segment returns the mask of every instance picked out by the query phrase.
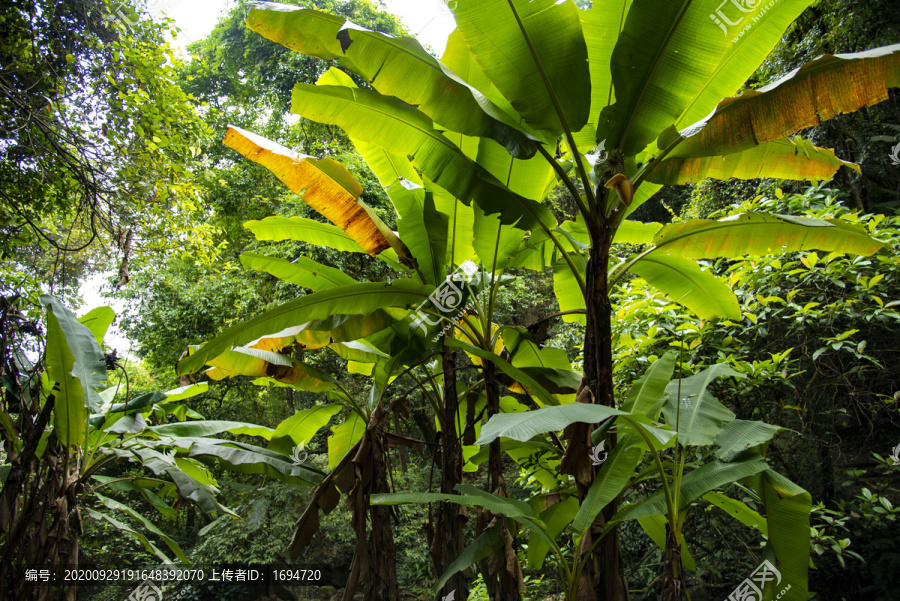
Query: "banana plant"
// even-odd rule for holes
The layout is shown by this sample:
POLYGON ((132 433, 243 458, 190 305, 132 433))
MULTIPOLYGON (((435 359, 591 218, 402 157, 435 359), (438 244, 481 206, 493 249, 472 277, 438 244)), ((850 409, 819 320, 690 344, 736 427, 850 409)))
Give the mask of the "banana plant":
MULTIPOLYGON (((585 367, 591 402, 613 408, 610 286, 611 246, 632 228, 625 219, 663 185, 719 178, 829 179, 840 167, 859 168, 802 139, 789 137, 794 131, 887 99, 889 88, 899 85, 900 45, 815 60, 768 86, 729 98, 747 79, 811 0, 785 0, 774 6, 744 7, 726 20, 716 15, 724 8, 693 0, 664 3, 647 0, 604 2, 582 11, 572 1, 461 0, 453 14, 458 26, 439 62, 411 38, 392 38, 319 11, 262 3, 248 14, 248 27, 290 49, 329 60, 363 78, 373 89, 346 86, 333 77, 316 85, 297 84, 291 111, 309 119, 342 127, 351 137, 407 160, 434 195, 438 189, 498 220, 503 227, 531 232, 532 257, 522 258, 522 265, 553 265, 561 309, 586 311, 586 316, 568 315, 586 324, 585 367), (560 226, 539 202, 556 182, 566 186, 579 208, 576 221, 560 226), (724 22, 754 25, 733 40, 724 22)), ((856 235, 827 237, 845 226, 836 223, 782 218, 761 224, 755 215, 725 233, 725 227, 689 222, 690 244, 667 244, 624 260, 614 276, 630 271, 707 318, 735 316, 736 303, 724 284, 692 261, 703 256, 742 256, 764 247, 795 249, 810 244, 836 251, 864 254, 878 248, 870 241, 857 246, 856 235)), ((625 596, 613 533, 597 549, 598 558, 584 576, 601 599, 617 601, 625 596)), ((607 523, 616 511, 612 504, 600 518, 607 523)), ((582 499, 590 487, 579 483, 582 499)))
MULTIPOLYGON (((208 390, 208 383, 191 384, 166 392, 156 391, 131 398, 127 386, 104 387, 107 380, 107 357, 101 352, 102 339, 115 316, 109 307, 100 307, 77 319, 57 298, 46 295, 39 298, 46 310, 46 332, 42 362, 33 365, 24 354, 3 347, 5 401, 0 413, 6 463, 1 469, 0 518, 5 534, 1 540, 4 561, 0 587, 3 597, 30 593, 33 587, 24 577, 25 565, 77 566, 82 514, 100 520, 140 540, 147 552, 170 564, 173 560, 152 541, 148 533, 162 540, 180 564, 191 565, 179 545, 146 516, 128 506, 122 494, 138 494, 165 518, 174 518, 179 503, 192 502, 209 515, 239 517, 216 500, 217 484, 208 466, 245 473, 265 474, 298 485, 316 485, 325 475, 314 467, 289 459, 291 447, 307 442, 327 421, 312 415, 293 416, 274 429, 241 422, 207 421, 183 402, 208 390), (114 461, 131 461, 143 468, 139 474, 113 478, 103 474, 104 467, 114 461), (213 437, 221 432, 260 437, 270 441, 269 448, 213 437), (131 523, 121 520, 121 514, 129 516, 131 523), (18 407, 5 404, 15 398, 18 407)), ((325 408, 318 413, 333 415, 337 410, 325 408)))
MULTIPOLYGON (((595 546, 622 521, 634 518, 667 555, 661 595, 664 599, 676 595, 683 568, 696 569, 681 529, 691 504, 701 499, 755 528, 769 540, 767 550, 777 557, 781 571, 791 583, 805 582, 807 559, 803 551, 808 545, 809 494, 793 485, 769 468, 764 458, 766 444, 781 429, 761 422, 739 420, 707 391, 709 384, 717 377, 741 377, 724 365, 717 365, 687 378, 671 381, 677 359, 674 351, 658 359, 631 389, 620 409, 581 403, 545 407, 538 410, 496 416, 482 428, 478 444, 490 445, 501 439, 533 443, 577 423, 605 422, 604 433, 614 424, 620 441, 605 457, 584 501, 579 504, 577 495, 539 495, 528 502, 507 499, 463 484, 456 487, 460 495, 433 493, 407 493, 374 495, 371 503, 389 505, 443 501, 495 511, 520 524, 529 534, 527 558, 532 569, 540 569, 548 552, 553 552, 567 599, 583 599, 584 591, 579 589, 580 578, 591 553, 573 552, 569 557, 557 540, 568 531, 577 550, 587 543, 595 546), (611 500, 623 497, 655 472, 660 485, 660 491, 620 510, 595 538, 589 537, 595 518, 611 500), (758 494, 757 501, 767 509, 765 519, 743 503, 715 490, 737 483, 758 494), (689 447, 715 446, 714 460, 688 472, 684 471, 689 447), (787 500, 781 508, 776 502, 776 490, 787 500), (645 470, 635 473, 646 457, 651 462, 645 470)), ((437 581, 434 593, 457 572, 503 548, 504 541, 499 523, 479 536, 437 581)), ((779 591, 766 589, 768 597, 779 591)))

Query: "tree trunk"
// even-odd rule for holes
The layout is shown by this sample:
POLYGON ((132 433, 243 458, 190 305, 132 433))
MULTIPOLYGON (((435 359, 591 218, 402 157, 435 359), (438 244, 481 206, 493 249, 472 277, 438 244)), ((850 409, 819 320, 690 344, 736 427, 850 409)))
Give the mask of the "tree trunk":
MULTIPOLYGON (((591 237, 591 249, 586 271, 586 307, 587 311, 584 362, 586 383, 591 395, 590 402, 609 407, 614 407, 611 313, 608 284, 609 251, 614 233, 604 218, 599 227, 589 225, 591 237)), ((599 601, 624 601, 630 598, 620 569, 617 536, 617 532, 614 528, 595 548, 583 574, 579 590, 589 584, 599 601)), ((604 526, 616 512, 617 505, 615 500, 607 505, 598 516, 582 548, 582 553, 587 551, 604 526)), ((611 452, 616 443, 615 433, 610 433, 607 438, 606 449, 611 452)), ((579 499, 583 500, 590 486, 578 482, 579 499)), ((587 440, 581 441, 590 449, 590 431, 587 440)), ((603 194, 607 191, 598 187, 597 195, 603 194)))
MULTIPOLYGON (((455 494, 454 486, 462 481, 462 455, 456 425, 456 418, 458 410, 458 400, 456 388, 456 363, 454 350, 444 346, 443 361, 443 383, 444 423, 441 438, 441 493, 455 494)), ((464 550, 463 524, 468 520, 465 508, 453 503, 440 502, 438 506, 436 523, 427 527, 426 532, 436 578, 443 574, 464 550)), ((447 582, 438 594, 442 599, 455 590, 455 600, 460 601, 467 599, 469 586, 468 580, 462 572, 457 572, 447 582)))
MULTIPOLYGON (((503 547, 479 563, 490 601, 519 601, 524 591, 524 580, 516 554, 512 547, 513 535, 509 532, 507 518, 500 514, 496 514, 480 508, 476 524, 476 537, 491 527, 499 527, 503 547)), ((489 449, 489 469, 488 492, 501 497, 507 497, 502 471, 502 454, 499 437, 491 443, 489 449)), ((487 360, 483 370, 486 394, 486 406, 488 419, 499 413, 499 396, 495 377, 495 365, 487 360)), ((468 403, 471 408, 475 403, 468 403)))

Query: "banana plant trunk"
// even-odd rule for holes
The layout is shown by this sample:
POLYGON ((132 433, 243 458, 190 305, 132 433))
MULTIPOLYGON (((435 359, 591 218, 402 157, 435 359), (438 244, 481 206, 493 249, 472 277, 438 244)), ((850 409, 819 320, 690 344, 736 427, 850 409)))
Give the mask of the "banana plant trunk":
MULTIPOLYGON (((456 424, 459 405, 456 388, 456 359, 454 350, 445 346, 442 358, 443 374, 443 432, 440 438, 441 448, 441 493, 455 494, 454 487, 462 481, 462 456, 456 424)), ((467 518, 465 508, 453 503, 438 503, 437 517, 434 526, 429 525, 426 531, 436 579, 442 575, 464 550, 463 526, 467 518)), ((460 601, 467 599, 469 587, 468 580, 462 572, 457 572, 447 582, 439 593, 439 598, 445 598, 455 591, 455 600, 460 601)))
POLYGON ((666 523, 666 552, 665 570, 662 584, 661 601, 689 601, 690 598, 684 586, 684 579, 679 540, 679 533, 672 529, 671 524, 666 523))
MULTIPOLYGON (((520 565, 512 545, 514 536, 509 530, 507 517, 480 508, 476 522, 476 536, 490 528, 499 527, 503 546, 479 564, 490 601, 520 601, 524 592, 524 580, 520 565)), ((502 451, 499 438, 493 441, 489 447, 489 469, 488 492, 500 497, 508 497, 502 472, 502 451)), ((486 398, 486 409, 488 420, 500 412, 498 387, 495 378, 495 364, 486 360, 483 368, 486 398)), ((468 407, 474 406, 474 402, 469 402, 468 407)))
MULTIPOLYGON (((22 410, 17 421, 17 428, 24 442, 21 452, 17 453, 8 444, 7 451, 11 466, 7 479, 0 493, 0 532, 5 532, 0 549, 0 598, 18 601, 50 601, 53 589, 48 586, 40 586, 24 579, 25 568, 33 566, 58 568, 62 566, 77 567, 78 561, 79 537, 82 533, 80 495, 83 488, 78 477, 78 461, 72 458, 69 448, 59 443, 54 435, 50 435, 42 460, 36 453, 42 434, 49 423, 55 395, 49 397, 42 410, 28 406, 23 396, 19 395, 22 410)), ((76 589, 73 585, 59 599, 74 601, 76 589)))
MULTIPOLYGON (((584 353, 584 362, 586 383, 591 395, 591 402, 608 407, 614 407, 612 344, 611 319, 612 311, 609 295, 608 276, 610 249, 614 233, 611 220, 603 217, 601 208, 599 222, 588 225, 591 239, 590 254, 586 269, 586 329, 584 353)), ((582 579, 590 579, 579 584, 579 590, 584 590, 588 584, 594 591, 598 601, 625 601, 629 598, 628 590, 621 572, 619 561, 617 531, 613 530, 596 545, 582 575, 582 579)), ((600 513, 585 541, 592 543, 616 512, 617 505, 614 499, 600 513)), ((611 452, 616 443, 616 434, 610 433, 607 439, 606 449, 611 452)), ((579 498, 582 502, 590 487, 578 483, 579 498)), ((597 193, 598 200, 607 191, 598 186, 597 193)), ((583 544, 582 553, 590 548, 583 544)), ((590 438, 584 443, 590 448, 590 438)))

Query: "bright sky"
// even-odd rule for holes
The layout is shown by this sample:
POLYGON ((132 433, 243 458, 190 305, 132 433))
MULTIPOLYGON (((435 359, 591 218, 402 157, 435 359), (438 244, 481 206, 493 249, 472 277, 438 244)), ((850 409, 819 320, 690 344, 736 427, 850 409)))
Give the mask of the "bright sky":
MULTIPOLYGON (((399 16, 401 21, 411 33, 415 35, 423 45, 429 45, 439 55, 443 52, 447 38, 455 27, 450 7, 457 5, 454 0, 389 0, 383 0, 389 12, 399 16)), ((199 40, 206 36, 213 28, 223 10, 233 6, 233 2, 226 0, 147 0, 148 9, 151 14, 158 15, 163 12, 169 15, 183 31, 176 43, 182 48, 193 41, 199 40)))
MULTIPOLYGON (((383 0, 389 12, 399 16, 402 23, 424 46, 429 47, 439 56, 443 53, 447 38, 456 26, 449 8, 456 5, 455 0, 447 0, 447 4, 442 0, 383 0)), ((202 39, 211 32, 223 11, 235 4, 229 0, 146 0, 148 10, 155 17, 164 12, 171 17, 182 31, 175 45, 183 50, 190 43, 202 39)), ((97 306, 108 305, 119 315, 123 313, 123 302, 114 299, 100 297, 101 287, 105 287, 104 280, 111 274, 100 274, 89 279, 82 285, 81 292, 85 304, 77 313, 82 314, 97 306)), ((113 324, 105 341, 120 352, 120 356, 130 350, 131 344, 113 324)))

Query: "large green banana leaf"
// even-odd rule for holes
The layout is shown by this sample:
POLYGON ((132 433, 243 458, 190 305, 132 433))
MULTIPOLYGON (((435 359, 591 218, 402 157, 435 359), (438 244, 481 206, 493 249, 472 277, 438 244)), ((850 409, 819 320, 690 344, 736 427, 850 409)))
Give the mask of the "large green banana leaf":
POLYGON ((295 447, 309 443, 319 430, 329 423, 332 417, 341 410, 341 405, 336 403, 323 406, 318 406, 299 411, 279 424, 272 435, 268 448, 273 451, 286 454, 290 454, 295 447))
POLYGON ((357 412, 352 412, 346 416, 345 422, 331 427, 332 435, 327 439, 328 443, 328 453, 329 469, 334 470, 345 456, 356 444, 361 439, 365 432, 366 426, 366 421, 357 412))
POLYGON ((468 85, 424 50, 417 40, 409 37, 396 38, 361 27, 340 17, 312 10, 269 3, 259 3, 249 14, 247 24, 250 29, 292 50, 328 60, 336 60, 338 64, 357 73, 382 94, 396 97, 417 107, 434 121, 451 130, 471 136, 491 138, 506 148, 509 154, 523 158, 532 157, 536 151, 530 138, 515 127, 515 121, 476 89, 468 85))
POLYGON ((710 8, 707 4, 690 0, 675 0, 667 2, 636 2, 631 5, 611 58, 612 81, 615 89, 615 103, 603 109, 599 117, 597 139, 606 141, 606 149, 621 148, 626 156, 634 156, 676 122, 697 93, 715 72, 719 59, 726 51, 730 41, 719 36, 709 17, 710 8))
POLYGON ((105 307, 98 307, 90 311, 78 319, 78 322, 88 328, 93 334, 98 345, 102 345, 103 339, 109 327, 115 319, 115 314, 111 308, 105 307))
POLYGON ((500 525, 498 524, 479 535, 471 544, 466 545, 463 551, 437 580, 431 590, 432 595, 437 595, 440 590, 453 575, 487 558, 504 546, 500 531, 500 525))
POLYGON ((707 389, 716 377, 731 377, 742 378, 747 377, 724 364, 716 364, 698 373, 683 379, 674 380, 667 385, 666 390, 668 398, 661 408, 667 425, 678 432, 678 443, 683 446, 699 446, 713 444, 723 425, 735 420, 735 414, 714 397, 707 389))
POLYGON ((298 240, 317 246, 327 247, 344 252, 366 252, 357 242, 339 228, 333 225, 299 217, 270 216, 262 220, 247 221, 243 226, 252 231, 258 240, 267 241, 298 240))
POLYGON ((773 550, 777 560, 777 567, 783 579, 777 586, 775 581, 768 582, 763 594, 771 599, 790 583, 791 587, 781 599, 785 601, 806 601, 808 591, 808 572, 810 548, 809 539, 809 515, 811 507, 811 497, 809 493, 773 470, 769 469, 762 473, 746 479, 743 483, 756 491, 765 508, 769 537, 766 551, 773 550))
POLYGON ((291 484, 308 485, 317 485, 326 477, 323 473, 309 466, 293 464, 284 455, 251 445, 224 440, 205 438, 193 438, 188 456, 207 463, 214 462, 231 471, 250 474, 263 474, 291 484))
POLYGON ((174 562, 161 550, 149 540, 145 535, 124 523, 114 518, 108 514, 86 507, 87 515, 97 520, 102 520, 107 522, 115 528, 132 536, 142 543, 146 550, 154 555, 167 565, 174 565, 174 562))
POLYGON ((734 293, 725 281, 702 269, 693 261, 676 256, 670 256, 659 253, 653 253, 644 256, 630 265, 629 270, 642 278, 674 301, 685 306, 702 319, 740 319, 741 315, 740 306, 734 293))
POLYGON ((93 332, 79 321, 58 299, 49 295, 41 295, 40 301, 47 311, 47 336, 45 346, 45 361, 48 378, 56 383, 53 419, 54 432, 63 445, 80 445, 86 439, 86 414, 98 412, 103 403, 98 393, 106 376, 106 368, 102 353, 93 332))
MULTIPOLYGON (((697 121, 714 109, 719 100, 737 90, 765 58, 797 15, 809 4, 811 0, 785 0, 774 6, 761 4, 736 10, 737 4, 717 8, 692 0, 678 0, 664 3, 641 2, 631 5, 624 27, 612 55, 612 77, 617 101, 600 114, 597 140, 606 139, 611 147, 622 148, 627 156, 634 156, 667 129, 697 121), (723 19, 742 25, 729 30, 723 22, 721 11, 735 13, 723 19)), ((779 138, 800 128, 796 127, 779 138)))
POLYGON ((475 444, 483 446, 502 436, 524 442, 540 434, 559 431, 575 422, 596 423, 615 415, 631 415, 619 410, 605 406, 582 403, 573 403, 568 405, 548 406, 522 413, 502 414, 494 415, 482 428, 481 434, 475 444))
MULTIPOLYGON (((554 539, 558 539, 565 529, 572 521, 579 508, 577 496, 570 496, 564 500, 552 505, 540 513, 539 518, 547 526, 547 534, 554 539)), ((550 547, 542 537, 530 533, 528 541, 528 547, 526 551, 526 557, 529 567, 540 570, 550 547)))
POLYGON ((727 98, 718 105, 713 115, 689 128, 687 140, 681 142, 677 149, 689 156, 709 156, 737 152, 763 143, 781 139, 801 129, 818 125, 834 116, 855 111, 865 106, 870 106, 888 99, 888 88, 900 86, 900 44, 851 54, 825 55, 810 62, 774 83, 756 90, 749 90, 735 98, 727 98))
MULTIPOLYGON (((647 174, 647 179, 657 184, 672 185, 698 182, 706 178, 725 180, 730 178, 745 179, 768 178, 803 180, 829 180, 843 165, 861 173, 859 165, 836 158, 834 150, 820 148, 800 138, 771 141, 740 151, 718 156, 688 157, 677 148, 647 174)), ((684 149, 702 152, 703 148, 694 147, 684 149)))
POLYGON ((768 526, 766 520, 755 511, 749 508, 745 503, 731 498, 723 494, 713 491, 705 494, 702 498, 711 504, 721 509, 731 516, 748 526, 761 532, 764 536, 768 537, 768 526))
MULTIPOLYGON (((509 101, 497 88, 486 75, 475 57, 467 45, 463 36, 459 30, 455 29, 448 38, 445 51, 441 58, 441 62, 457 76, 471 86, 477 89, 509 116, 519 129, 526 132, 532 137, 540 140, 545 144, 551 144, 555 136, 549 132, 532 128, 515 109, 509 101)), ((477 148, 466 148, 465 143, 461 144, 457 142, 456 134, 451 138, 473 159, 477 153, 477 148)), ((463 138, 472 141, 477 139, 459 134, 463 138)))
POLYGON ((431 180, 464 202, 475 201, 488 214, 499 213, 504 224, 514 225, 521 229, 533 229, 541 224, 552 229, 557 224, 551 213, 537 202, 512 193, 498 180, 474 162, 447 137, 437 130, 429 118, 413 107, 395 98, 383 96, 373 91, 341 86, 296 84, 292 97, 292 112, 312 120, 341 127, 351 138, 378 145, 396 155, 409 157, 413 164, 431 180))
MULTIPOLYGON (((681 487, 678 502, 678 508, 682 509, 686 507, 692 502, 712 490, 768 470, 768 466, 763 458, 758 455, 749 459, 738 462, 729 462, 713 461, 685 474, 681 482, 681 487)), ((620 521, 666 514, 667 509, 664 491, 659 491, 646 499, 636 504, 624 508, 615 515, 614 520, 620 521)))
POLYGON ((243 253, 240 258, 241 263, 245 269, 250 269, 267 273, 287 282, 315 291, 343 285, 350 285, 356 283, 354 279, 342 271, 316 262, 304 256, 300 256, 295 260, 290 262, 276 257, 269 257, 253 253, 243 253))
POLYGON ((157 536, 165 543, 185 566, 191 566, 192 564, 178 544, 148 519, 144 515, 119 501, 109 498, 95 492, 94 494, 101 503, 109 509, 124 512, 143 525, 143 527, 157 536))
POLYGON ((574 135, 578 150, 584 151, 592 149, 597 143, 597 127, 599 116, 604 108, 613 104, 615 97, 612 84, 612 76, 610 66, 610 59, 624 25, 633 0, 609 0, 602 2, 594 2, 591 9, 579 11, 583 32, 588 54, 591 88, 591 99, 588 123, 574 135))
POLYGON ((719 447, 716 453, 716 457, 724 461, 731 461, 741 453, 750 448, 767 442, 783 428, 758 421, 741 420, 737 419, 724 425, 715 437, 714 444, 719 447))
POLYGON ((668 351, 648 368, 640 379, 632 385, 626 398, 621 407, 623 411, 643 415, 654 421, 657 417, 652 412, 664 394, 669 383, 673 377, 677 355, 675 351, 668 351))
POLYGON ((391 307, 405 307, 424 302, 434 287, 421 285, 407 280, 400 280, 391 284, 377 283, 363 283, 331 288, 291 301, 244 322, 232 326, 213 340, 202 346, 189 356, 179 362, 177 368, 179 374, 190 373, 197 370, 209 360, 218 356, 236 346, 240 346, 267 335, 313 320, 326 318, 336 314, 367 315, 380 308, 391 307))
POLYGON ((579 10, 573 2, 556 2, 552 0, 460 0, 454 12, 458 28, 483 71, 523 118, 534 127, 558 135, 564 131, 577 132, 587 122, 590 108, 590 76, 587 51, 579 17, 579 10))
POLYGON ((643 451, 638 447, 633 445, 634 435, 628 435, 621 438, 611 452, 597 474, 573 521, 573 529, 576 536, 581 536, 593 523, 596 517, 605 506, 619 495, 626 486, 643 457, 643 451))

